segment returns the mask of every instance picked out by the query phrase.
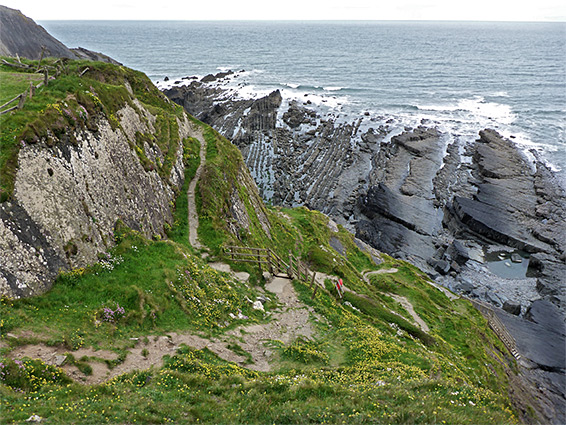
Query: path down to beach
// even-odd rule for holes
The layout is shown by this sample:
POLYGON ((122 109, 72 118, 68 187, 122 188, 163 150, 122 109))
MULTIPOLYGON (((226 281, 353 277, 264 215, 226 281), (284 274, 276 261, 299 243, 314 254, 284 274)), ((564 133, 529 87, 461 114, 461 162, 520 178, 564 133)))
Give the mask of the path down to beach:
POLYGON ((200 163, 194 177, 190 183, 187 191, 188 203, 189 244, 196 249, 202 249, 203 247, 198 238, 198 229, 199 223, 197 209, 196 210, 195 193, 196 187, 202 173, 206 159, 206 143, 201 129, 194 131, 193 135, 200 143, 200 153, 199 151, 200 163))

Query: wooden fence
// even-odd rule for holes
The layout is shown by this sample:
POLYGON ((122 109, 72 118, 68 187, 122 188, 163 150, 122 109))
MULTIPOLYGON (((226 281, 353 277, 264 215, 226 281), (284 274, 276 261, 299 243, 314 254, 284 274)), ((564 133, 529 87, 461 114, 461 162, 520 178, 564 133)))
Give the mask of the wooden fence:
MULTIPOLYGON (((17 109, 22 109, 27 99, 31 99, 35 94, 35 90, 44 85, 47 85, 50 78, 53 79, 58 77, 63 72, 68 72, 64 58, 58 60, 53 64, 56 66, 41 66, 45 48, 42 48, 41 57, 34 73, 43 73, 44 79, 36 87, 31 80, 30 83, 30 87, 20 94, 4 104, 0 108, 0 115, 8 113, 17 109), (49 70, 53 71, 54 75, 50 77, 49 70), (9 106, 17 102, 14 106, 9 106)), ((1 61, 2 64, 15 68, 30 71, 34 70, 32 66, 22 63, 18 55, 17 57, 17 62, 10 62, 3 59, 1 61)), ((79 77, 82 77, 91 68, 87 67, 80 72, 79 77)))
POLYGON ((478 300, 469 299, 474 306, 482 313, 487 320, 490 327, 496 334, 516 359, 519 360, 521 357, 517 349, 516 342, 499 318, 494 312, 489 304, 478 300))
POLYGON ((318 289, 316 282, 316 272, 312 272, 301 259, 297 257, 289 251, 288 262, 285 262, 280 256, 270 249, 235 246, 226 246, 224 250, 226 254, 232 261, 257 264, 261 273, 265 269, 269 271, 272 275, 279 275, 283 274, 287 276, 291 279, 297 279, 309 284, 310 288, 314 288, 312 297, 314 298, 318 289))

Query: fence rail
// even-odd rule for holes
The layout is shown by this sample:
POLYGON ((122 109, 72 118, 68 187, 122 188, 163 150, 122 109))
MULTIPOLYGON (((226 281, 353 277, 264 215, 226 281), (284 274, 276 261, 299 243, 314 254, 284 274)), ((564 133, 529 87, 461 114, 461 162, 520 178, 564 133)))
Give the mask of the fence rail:
POLYGON ((496 334, 516 359, 519 360, 521 357, 517 350, 516 341, 508 331, 505 326, 494 312, 490 305, 481 301, 469 299, 471 302, 486 318, 490 327, 496 334))
POLYGON ((304 262, 289 251, 288 263, 286 262, 276 253, 270 249, 250 247, 232 246, 226 246, 224 250, 231 260, 237 262, 253 263, 257 264, 262 273, 264 265, 272 275, 284 274, 293 279, 295 278, 301 281, 308 283, 311 289, 314 287, 312 298, 314 298, 318 289, 316 282, 316 272, 312 272, 304 262))
MULTIPOLYGON (((44 74, 44 79, 36 87, 31 80, 30 83, 30 87, 20 94, 0 107, 0 115, 2 115, 17 110, 22 109, 27 99, 31 99, 35 94, 35 90, 48 83, 49 79, 56 79, 62 73, 69 73, 66 64, 66 59, 61 58, 54 63, 54 66, 48 65, 41 66, 45 50, 43 45, 40 59, 35 72, 44 74), (16 102, 17 100, 17 104, 6 109, 2 109, 16 102), (53 71, 51 77, 49 74, 50 70, 53 71)), ((1 63, 8 66, 19 69, 23 69, 29 71, 33 71, 33 66, 22 63, 18 55, 16 55, 17 62, 9 62, 2 58, 1 63)), ((91 68, 87 67, 79 73, 79 77, 82 77, 91 68)))

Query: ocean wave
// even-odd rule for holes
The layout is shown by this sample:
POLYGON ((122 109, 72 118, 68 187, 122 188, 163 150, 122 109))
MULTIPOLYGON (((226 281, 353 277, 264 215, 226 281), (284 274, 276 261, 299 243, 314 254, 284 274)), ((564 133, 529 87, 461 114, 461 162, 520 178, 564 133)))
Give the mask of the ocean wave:
POLYGON ((456 115, 465 122, 470 120, 487 125, 497 123, 508 125, 512 124, 515 120, 517 116, 513 112, 511 106, 507 104, 487 101, 483 96, 473 96, 475 97, 462 99, 452 102, 447 103, 414 105, 419 111, 437 113, 448 115, 456 115))
POLYGON ((495 97, 503 97, 507 98, 511 96, 505 91, 496 91, 498 92, 491 93, 490 96, 495 97))
POLYGON ((302 86, 300 84, 292 83, 280 83, 280 85, 284 87, 288 87, 292 89, 297 89, 302 86))
POLYGON ((347 88, 343 87, 337 86, 326 86, 328 87, 323 87, 323 90, 328 91, 339 91, 347 88))

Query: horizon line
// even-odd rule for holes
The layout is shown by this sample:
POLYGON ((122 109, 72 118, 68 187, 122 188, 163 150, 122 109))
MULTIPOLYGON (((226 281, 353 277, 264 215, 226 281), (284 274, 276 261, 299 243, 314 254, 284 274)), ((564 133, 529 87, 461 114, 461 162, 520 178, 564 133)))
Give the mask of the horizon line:
POLYGON ((74 18, 52 19, 46 19, 36 18, 35 21, 58 21, 113 22, 338 22, 349 23, 364 22, 368 23, 375 22, 444 22, 491 23, 566 23, 566 18, 558 18, 558 20, 534 20, 530 21, 520 20, 479 20, 475 19, 471 20, 463 19, 119 19, 92 19, 74 18))

